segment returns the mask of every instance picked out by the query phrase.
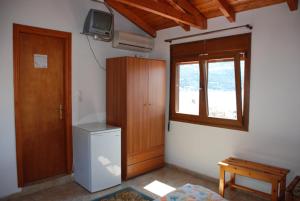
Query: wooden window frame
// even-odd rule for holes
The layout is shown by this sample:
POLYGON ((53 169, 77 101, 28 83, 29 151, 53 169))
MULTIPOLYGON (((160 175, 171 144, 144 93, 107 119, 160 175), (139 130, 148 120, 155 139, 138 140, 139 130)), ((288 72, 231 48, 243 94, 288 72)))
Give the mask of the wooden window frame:
MULTIPOLYGON (((195 46, 198 46, 201 51, 188 53, 189 52, 181 53, 186 55, 172 55, 177 51, 172 50, 177 45, 171 46, 171 71, 170 96, 170 120, 183 122, 218 127, 237 130, 248 131, 249 123, 249 108, 250 86, 250 57, 251 47, 250 49, 251 40, 249 40, 245 49, 245 45, 238 48, 232 48, 224 47, 222 44, 211 51, 203 51, 203 49, 209 49, 209 47, 202 48, 201 45, 205 44, 207 46, 205 42, 200 41, 196 42, 195 46), (208 76, 208 70, 206 64, 206 60, 217 59, 221 59, 224 58, 234 58, 235 65, 235 78, 236 98, 237 116, 237 120, 228 119, 211 117, 208 116, 207 82, 208 76), (200 78, 199 109, 199 115, 195 115, 176 113, 177 97, 178 92, 176 92, 178 83, 177 82, 177 66, 181 63, 193 63, 199 61, 200 78), (244 97, 242 97, 242 93, 240 66, 241 57, 245 61, 244 78, 244 97), (244 99, 244 104, 242 106, 242 98, 244 99)), ((230 37, 224 37, 224 43, 226 44, 229 39, 235 41, 235 35, 230 37)), ((240 37, 236 37, 236 42, 239 46, 239 41, 240 37)), ((184 44, 179 44, 181 51, 184 44)), ((215 39, 211 39, 212 43, 215 43, 215 39)), ((219 37, 217 42, 222 42, 219 37)), ((245 40, 249 39, 248 35, 245 40)), ((251 39, 251 33, 249 38, 251 39)), ((191 46, 191 43, 187 44, 191 46)))
MULTIPOLYGON (((176 85, 177 85, 178 76, 177 71, 177 64, 184 63, 192 63, 199 62, 199 61, 198 57, 194 57, 188 57, 177 59, 176 59, 173 61, 175 66, 174 67, 174 72, 175 70, 174 77, 175 75, 174 83, 175 84, 171 85, 172 91, 174 91, 174 98, 172 99, 176 100, 178 99, 177 95, 178 95, 177 89, 176 85)), ((181 120, 185 122, 188 122, 195 123, 199 121, 199 115, 186 114, 178 113, 176 112, 176 108, 178 108, 177 102, 176 101, 172 101, 173 105, 174 106, 170 108, 171 114, 173 114, 174 119, 171 120, 181 120)), ((200 72, 200 77, 201 75, 201 70, 200 72)), ((199 102, 200 104, 200 100, 199 98, 199 102)), ((201 88, 200 84, 199 87, 201 88)), ((200 115, 200 110, 199 112, 200 115)), ((200 107, 198 108, 200 109, 200 107)), ((201 94, 201 91, 200 92, 201 94)))

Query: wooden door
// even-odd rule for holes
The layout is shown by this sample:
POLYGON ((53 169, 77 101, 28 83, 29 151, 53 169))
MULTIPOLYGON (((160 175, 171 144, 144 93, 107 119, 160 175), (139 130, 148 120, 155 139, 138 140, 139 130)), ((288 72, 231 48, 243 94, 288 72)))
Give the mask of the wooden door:
POLYGON ((150 60, 149 63, 149 69, 148 100, 148 104, 149 108, 148 110, 149 132, 149 137, 148 135, 149 141, 149 149, 153 149, 162 150, 162 155, 164 151, 165 118, 166 90, 166 75, 165 62, 160 60, 150 60))
POLYGON ((70 113, 70 54, 70 34, 66 33, 18 25, 14 25, 15 86, 16 128, 18 169, 19 183, 20 186, 39 180, 57 175, 64 174, 71 172, 71 160, 70 113))
POLYGON ((147 115, 148 107, 148 70, 147 61, 144 59, 136 58, 132 58, 128 57, 127 60, 127 154, 129 157, 129 165, 130 163, 130 157, 143 152, 147 148, 145 142, 145 138, 147 137, 148 127, 147 115))

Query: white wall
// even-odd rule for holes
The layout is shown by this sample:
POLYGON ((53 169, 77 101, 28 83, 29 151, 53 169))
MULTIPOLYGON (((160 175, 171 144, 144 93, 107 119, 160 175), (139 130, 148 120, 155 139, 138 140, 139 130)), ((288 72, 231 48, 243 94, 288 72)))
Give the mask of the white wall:
MULTIPOLYGON (((84 21, 89 9, 92 7, 98 9, 105 9, 101 4, 87 0, 0 0, 0 59, 1 63, 0 74, 0 163, 0 197, 7 195, 20 190, 17 185, 15 142, 14 113, 13 90, 13 70, 12 37, 12 23, 16 23, 53 29, 70 32, 72 32, 72 70, 73 114, 73 123, 95 120, 105 121, 105 71, 99 69, 89 49, 86 37, 80 34, 82 31, 84 21), (81 101, 78 100, 78 94, 81 94, 81 101)), ((111 48, 111 43, 107 43, 90 40, 99 59, 104 66, 105 64, 105 58, 126 55, 133 55, 137 53, 120 50, 111 48)), ((115 25, 116 29, 140 33, 144 33, 134 25, 115 12, 115 25)))
MULTIPOLYGON (((236 156, 247 159, 288 168, 291 172, 288 177, 288 182, 296 174, 300 174, 300 95, 299 91, 300 81, 300 11, 290 12, 286 3, 241 13, 237 14, 237 23, 231 24, 223 17, 216 18, 208 22, 209 31, 248 23, 253 25, 252 38, 251 90, 250 99, 250 113, 249 132, 245 132, 176 122, 171 122, 171 130, 166 135, 166 158, 167 162, 216 178, 219 176, 217 162, 230 156, 236 156)), ((151 56, 156 57, 163 57, 169 61, 169 44, 164 42, 164 39, 202 32, 194 29, 189 33, 183 31, 179 28, 171 28, 159 32, 156 41, 156 47, 151 56)), ((240 33, 248 30, 231 31, 174 42, 176 43, 211 38, 240 33)), ((270 190, 269 186, 261 183, 255 183, 242 179, 242 181, 265 191, 270 190)))

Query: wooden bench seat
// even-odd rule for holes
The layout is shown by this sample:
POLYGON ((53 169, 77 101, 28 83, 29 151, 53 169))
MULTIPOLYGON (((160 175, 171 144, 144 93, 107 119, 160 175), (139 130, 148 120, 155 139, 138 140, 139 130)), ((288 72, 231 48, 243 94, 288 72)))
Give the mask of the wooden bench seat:
POLYGON ((260 163, 253 162, 231 157, 218 163, 220 168, 220 177, 219 190, 219 194, 224 197, 224 190, 226 186, 225 183, 225 172, 229 172, 231 176, 229 186, 233 189, 235 188, 244 190, 258 194, 264 197, 273 201, 284 200, 285 198, 286 181, 286 177, 289 172, 289 170, 260 163), (245 176, 254 179, 263 181, 272 184, 272 190, 270 194, 269 194, 242 186, 235 183, 235 176, 238 175, 245 176))

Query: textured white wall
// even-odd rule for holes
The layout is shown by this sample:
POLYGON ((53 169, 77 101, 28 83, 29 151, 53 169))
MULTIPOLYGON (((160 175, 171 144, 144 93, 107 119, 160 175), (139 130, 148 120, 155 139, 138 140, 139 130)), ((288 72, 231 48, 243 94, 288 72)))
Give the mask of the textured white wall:
MULTIPOLYGON (((288 182, 296 174, 300 174, 300 95, 299 91, 300 81, 300 11, 290 12, 286 3, 241 13, 237 14, 237 23, 231 24, 223 17, 216 18, 208 22, 209 31, 217 29, 246 24, 252 24, 254 28, 252 32, 252 50, 250 112, 249 132, 245 132, 177 122, 171 122, 171 130, 166 135, 166 158, 167 162, 216 178, 219 176, 217 162, 230 156, 234 156, 288 168, 291 172, 288 177, 288 182)), ((163 57, 169 61, 169 44, 164 42, 164 39, 201 32, 194 29, 189 33, 183 31, 179 28, 171 28, 159 32, 156 42, 156 47, 151 56, 156 57, 163 57)), ((246 32, 248 30, 242 29, 241 30, 231 31, 216 34, 177 41, 176 43, 188 41, 199 40, 246 32)), ((240 178, 242 182, 265 191, 271 190, 269 186, 262 183, 258 183, 240 178)))
MULTIPOLYGON (((73 112, 73 123, 95 120, 105 121, 105 71, 99 69, 89 49, 86 37, 81 34, 85 18, 90 8, 105 9, 101 4, 93 2, 89 0, 22 0, 0 0, 0 59, 1 63, 0 70, 0 160, 0 197, 7 195, 20 190, 17 187, 17 179, 15 145, 14 111, 13 92, 13 70, 12 37, 12 23, 16 23, 53 29, 64 31, 72 32, 72 72, 73 112), (77 97, 81 93, 81 102, 77 97)), ((124 55, 134 55, 138 53, 121 50, 111 48, 111 43, 107 43, 91 40, 92 46, 94 47, 96 54, 103 65, 105 65, 105 58, 124 55)), ((115 12, 115 25, 116 29, 140 33, 144 33, 134 25, 115 12)), ((145 53, 141 55, 147 56, 145 53)))

